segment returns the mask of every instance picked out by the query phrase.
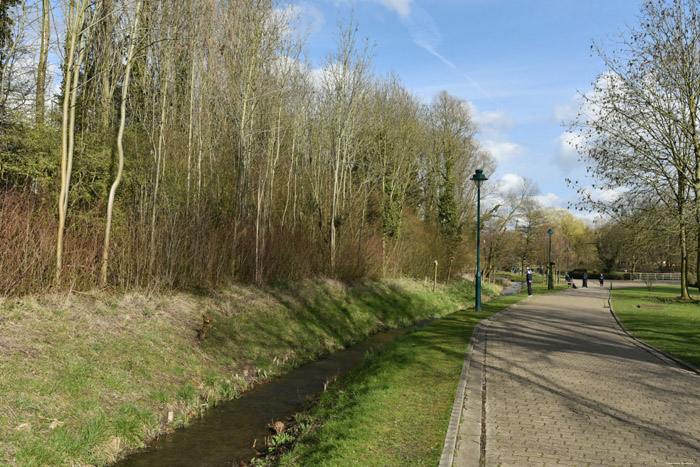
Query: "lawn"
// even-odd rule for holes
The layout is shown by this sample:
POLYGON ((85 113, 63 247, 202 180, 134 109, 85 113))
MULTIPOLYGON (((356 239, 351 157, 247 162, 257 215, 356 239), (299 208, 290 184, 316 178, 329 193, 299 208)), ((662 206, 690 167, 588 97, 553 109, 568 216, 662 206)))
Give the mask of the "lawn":
POLYGON ((612 305, 615 312, 628 331, 641 340, 680 359, 696 367, 700 367, 700 306, 699 297, 695 296, 691 302, 679 300, 680 290, 679 286, 654 286, 650 292, 645 288, 614 289, 612 305), (647 306, 662 307, 661 309, 651 308, 637 308, 637 305, 647 306))
MULTIPOLYGON (((522 293, 518 295, 499 297, 483 304, 481 313, 477 314, 472 307, 464 309, 412 332, 395 342, 378 355, 369 355, 365 362, 322 396, 318 404, 309 412, 300 416, 304 427, 294 448, 282 457, 280 465, 396 465, 438 465, 460 373, 470 337, 476 324, 525 297, 522 293)), ((547 293, 546 286, 536 286, 536 293, 547 293)))

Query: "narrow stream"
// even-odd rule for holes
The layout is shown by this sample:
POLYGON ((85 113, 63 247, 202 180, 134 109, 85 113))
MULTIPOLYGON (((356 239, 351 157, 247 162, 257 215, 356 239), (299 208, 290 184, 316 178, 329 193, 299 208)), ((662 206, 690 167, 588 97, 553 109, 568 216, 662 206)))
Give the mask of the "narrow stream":
POLYGON ((504 286, 502 291, 501 294, 502 296, 511 295, 515 295, 519 293, 523 287, 524 286, 524 282, 513 282, 508 285, 504 286))
POLYGON ((237 465, 242 461, 248 461, 255 456, 254 441, 261 450, 265 447, 265 437, 272 434, 266 425, 278 420, 284 421, 301 410, 305 398, 323 390, 324 383, 337 375, 342 376, 361 362, 368 351, 379 351, 409 330, 405 328, 379 333, 356 345, 333 353, 327 358, 305 364, 278 379, 262 384, 239 398, 208 410, 203 418, 192 422, 186 429, 180 429, 155 441, 147 450, 134 455, 115 465, 124 466, 226 466, 237 465))

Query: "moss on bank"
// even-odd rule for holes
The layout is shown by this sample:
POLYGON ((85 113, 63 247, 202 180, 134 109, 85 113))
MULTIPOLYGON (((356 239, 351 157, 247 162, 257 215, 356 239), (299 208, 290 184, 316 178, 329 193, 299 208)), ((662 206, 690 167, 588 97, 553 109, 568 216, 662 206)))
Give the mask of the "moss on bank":
POLYGON ((385 327, 399 327, 455 311, 473 298, 473 285, 461 280, 432 292, 429 284, 403 279, 349 285, 327 280, 277 284, 263 289, 235 286, 205 295, 183 294, 149 297, 137 294, 117 297, 96 293, 65 296, 36 297, 0 300, 0 464, 107 464, 129 452, 144 446, 147 440, 184 424, 208 406, 235 397, 248 388, 301 363, 357 341, 385 327), (197 336, 203 324, 202 313, 212 320, 202 343, 197 336), (168 412, 174 413, 172 422, 168 421, 168 412))

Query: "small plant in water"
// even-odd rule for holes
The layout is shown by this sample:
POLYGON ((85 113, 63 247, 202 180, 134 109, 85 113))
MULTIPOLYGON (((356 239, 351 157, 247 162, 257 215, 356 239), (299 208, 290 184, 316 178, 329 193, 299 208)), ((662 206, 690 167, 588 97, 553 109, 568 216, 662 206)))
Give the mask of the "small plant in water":
POLYGON ((287 432, 283 432, 272 436, 269 443, 269 451, 273 452, 283 447, 292 443, 296 439, 293 435, 287 432))
POLYGON ((330 377, 331 378, 326 378, 326 381, 324 382, 323 391, 326 392, 331 385, 336 382, 339 377, 339 373, 336 373, 336 374, 330 377))

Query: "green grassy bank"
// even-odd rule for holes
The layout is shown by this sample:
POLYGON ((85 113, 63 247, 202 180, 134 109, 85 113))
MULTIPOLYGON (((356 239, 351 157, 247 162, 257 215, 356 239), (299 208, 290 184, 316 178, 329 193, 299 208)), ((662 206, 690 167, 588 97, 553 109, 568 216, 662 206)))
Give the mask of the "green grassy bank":
POLYGON ((678 298, 680 294, 680 286, 654 286, 651 291, 644 288, 613 289, 612 302, 613 309, 628 331, 641 340, 682 360, 700 368, 700 301, 696 295, 691 301, 682 301, 678 298), (637 305, 658 307, 662 308, 637 308, 637 305))
MULTIPOLYGON (((298 438, 292 449, 280 458, 281 465, 321 465, 325 466, 370 465, 396 466, 413 465, 437 465, 440 458, 457 386, 468 343, 474 328, 480 321, 525 298, 525 293, 519 295, 498 297, 483 304, 481 313, 476 314, 472 305, 426 326, 415 330, 391 344, 379 354, 368 356, 364 363, 323 394, 318 403, 309 413, 299 415, 301 429, 297 433, 298 438)), ((547 293, 546 285, 536 285, 535 294, 547 293)), ((265 463, 274 464, 278 459, 269 459, 265 463)))
POLYGON ((183 424, 217 401, 235 397, 248 388, 305 361, 357 341, 383 328, 404 326, 435 316, 444 316, 462 307, 473 294, 473 284, 460 281, 432 292, 429 284, 404 279, 348 285, 326 280, 270 286, 263 289, 235 287, 200 296, 182 293, 151 297, 135 294, 115 298, 98 293, 0 300, 0 465, 101 465, 115 461, 128 452, 144 446, 145 441, 183 424), (203 313, 211 322, 201 343, 197 333, 203 327, 203 313), (168 412, 174 413, 173 421, 168 423, 168 412))

